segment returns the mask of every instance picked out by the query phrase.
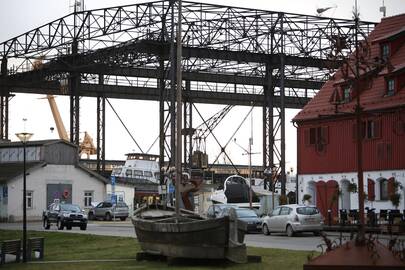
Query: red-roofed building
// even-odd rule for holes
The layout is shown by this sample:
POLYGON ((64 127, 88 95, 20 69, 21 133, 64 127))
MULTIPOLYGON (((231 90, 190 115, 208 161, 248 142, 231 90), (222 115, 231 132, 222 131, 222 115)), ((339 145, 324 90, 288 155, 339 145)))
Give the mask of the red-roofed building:
POLYGON ((359 92, 353 88, 354 70, 354 61, 349 61, 340 68, 315 96, 294 119, 298 127, 298 164, 299 198, 308 193, 325 217, 328 210, 332 210, 333 216, 337 216, 339 209, 358 209, 358 193, 347 191, 357 183, 356 122, 354 112, 356 104, 356 96, 360 94, 360 101, 363 112, 362 119, 364 187, 366 195, 365 207, 380 209, 395 209, 389 198, 395 193, 401 194, 399 207, 402 211, 405 207, 405 44, 405 14, 382 19, 365 41, 360 42, 359 51, 360 67, 359 92))

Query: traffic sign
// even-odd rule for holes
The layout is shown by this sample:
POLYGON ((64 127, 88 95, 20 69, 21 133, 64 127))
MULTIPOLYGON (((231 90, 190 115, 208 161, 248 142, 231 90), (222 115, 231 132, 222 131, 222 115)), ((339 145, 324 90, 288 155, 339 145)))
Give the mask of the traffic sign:
POLYGON ((116 181, 116 177, 114 176, 110 176, 111 184, 111 185, 115 185, 116 181))
POLYGON ((169 185, 169 193, 174 193, 175 192, 175 188, 174 185, 170 184, 169 185))
POLYGON ((117 195, 113 194, 111 196, 111 200, 113 204, 116 204, 117 202, 117 195))

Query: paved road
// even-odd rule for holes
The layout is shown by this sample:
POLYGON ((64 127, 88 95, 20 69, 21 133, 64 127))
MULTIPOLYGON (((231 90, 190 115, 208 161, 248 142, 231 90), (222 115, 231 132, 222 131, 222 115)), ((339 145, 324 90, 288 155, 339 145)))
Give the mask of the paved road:
MULTIPOLYGON (((282 234, 267 236, 257 233, 259 234, 248 234, 245 238, 245 243, 249 246, 256 247, 275 248, 295 250, 318 250, 317 245, 321 243, 320 237, 314 237, 311 233, 299 235, 295 237, 288 237, 282 234)), ((100 235, 113 236, 136 237, 132 224, 128 221, 123 222, 119 221, 106 222, 104 221, 90 221, 86 231, 82 231, 78 228, 74 228, 70 231, 64 230, 62 231, 66 233, 76 233, 100 235)), ((22 223, 0 223, 0 229, 8 229, 17 230, 22 229, 22 223)), ((30 222, 27 226, 28 230, 41 231, 45 231, 42 227, 42 223, 38 222, 30 222)), ((57 230, 56 226, 51 226, 50 232, 62 232, 57 230)))

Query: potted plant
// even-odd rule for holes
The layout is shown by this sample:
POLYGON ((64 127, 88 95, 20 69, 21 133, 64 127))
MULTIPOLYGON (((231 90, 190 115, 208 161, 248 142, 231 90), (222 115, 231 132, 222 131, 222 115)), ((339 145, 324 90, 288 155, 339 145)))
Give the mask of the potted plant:
POLYGON ((389 198, 391 202, 395 208, 396 209, 398 208, 400 201, 400 197, 402 196, 398 193, 395 193, 391 195, 390 196, 389 198))
POLYGON ((349 183, 347 187, 347 191, 351 193, 356 193, 357 191, 357 184, 355 183, 349 183))
POLYGON ((303 197, 302 201, 304 204, 308 204, 311 203, 312 196, 309 194, 304 194, 303 197))
POLYGON ((287 204, 288 200, 287 196, 285 195, 281 195, 279 198, 279 205, 283 205, 287 204))

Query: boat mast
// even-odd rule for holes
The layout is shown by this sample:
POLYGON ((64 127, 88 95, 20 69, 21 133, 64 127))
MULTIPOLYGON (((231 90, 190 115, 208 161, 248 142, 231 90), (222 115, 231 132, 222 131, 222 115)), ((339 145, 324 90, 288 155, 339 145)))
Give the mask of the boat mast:
POLYGON ((177 39, 176 43, 177 47, 176 62, 176 73, 177 77, 176 82, 177 83, 176 92, 176 148, 175 162, 176 172, 176 186, 175 191, 176 205, 175 203, 176 216, 179 217, 180 213, 180 208, 179 204, 181 199, 180 190, 182 171, 182 138, 181 134, 182 122, 182 69, 181 65, 182 55, 182 42, 181 35, 182 27, 181 29, 182 13, 182 0, 178 0, 178 9, 177 32, 177 39))

